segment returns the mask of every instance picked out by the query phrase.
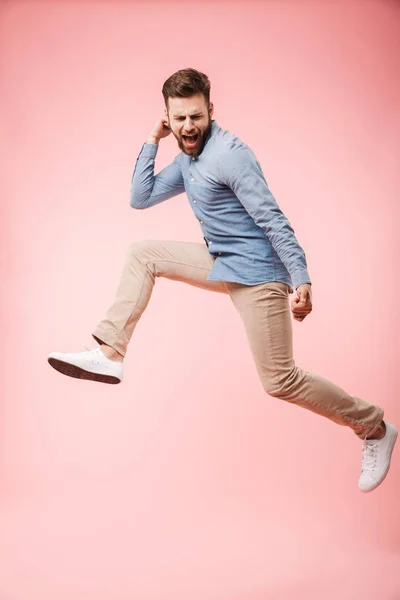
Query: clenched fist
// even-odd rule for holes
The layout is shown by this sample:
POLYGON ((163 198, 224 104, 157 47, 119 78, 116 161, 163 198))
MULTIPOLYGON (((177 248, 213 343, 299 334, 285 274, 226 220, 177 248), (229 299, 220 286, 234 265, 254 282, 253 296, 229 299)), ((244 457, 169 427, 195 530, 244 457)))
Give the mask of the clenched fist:
POLYGON ((159 140, 166 137, 171 133, 171 129, 169 126, 169 122, 168 117, 165 115, 159 118, 158 118, 151 131, 148 139, 148 143, 158 143, 159 140))
POLYGON ((296 291, 298 296, 293 299, 291 303, 291 307, 294 319, 298 321, 302 321, 312 310, 312 302, 311 285, 306 283, 299 286, 296 291))

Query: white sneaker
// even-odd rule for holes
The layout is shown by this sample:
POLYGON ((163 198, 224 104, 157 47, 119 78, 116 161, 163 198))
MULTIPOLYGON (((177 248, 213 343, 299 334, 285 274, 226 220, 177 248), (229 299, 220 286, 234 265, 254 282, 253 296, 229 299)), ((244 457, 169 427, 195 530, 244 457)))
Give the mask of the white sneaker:
POLYGON ((362 440, 362 466, 358 484, 359 489, 364 492, 370 492, 380 485, 385 478, 389 470, 392 452, 398 435, 398 430, 391 424, 385 421, 386 429, 385 437, 379 440, 375 439, 366 440, 362 440))
POLYGON ((105 383, 114 384, 120 383, 123 377, 123 363, 118 361, 114 361, 106 357, 103 353, 100 348, 89 350, 87 348, 85 352, 73 353, 67 353, 51 352, 48 356, 47 360, 52 367, 58 371, 68 376, 76 378, 92 380, 105 383))

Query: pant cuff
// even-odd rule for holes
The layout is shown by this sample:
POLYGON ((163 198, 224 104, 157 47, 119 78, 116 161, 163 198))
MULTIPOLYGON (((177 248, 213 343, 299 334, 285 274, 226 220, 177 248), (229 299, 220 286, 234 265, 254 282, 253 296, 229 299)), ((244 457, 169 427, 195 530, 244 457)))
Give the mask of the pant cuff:
POLYGON ((97 343, 101 344, 103 343, 111 347, 117 352, 124 357, 125 357, 126 353, 126 350, 120 347, 120 345, 114 341, 110 340, 107 335, 108 334, 104 334, 99 330, 95 330, 91 335, 97 343))

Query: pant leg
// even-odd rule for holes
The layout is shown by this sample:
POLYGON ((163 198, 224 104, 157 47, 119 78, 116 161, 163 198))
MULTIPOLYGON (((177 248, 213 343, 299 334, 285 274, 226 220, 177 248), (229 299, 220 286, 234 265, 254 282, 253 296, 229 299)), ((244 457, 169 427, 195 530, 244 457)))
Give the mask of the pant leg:
POLYGON ((293 353, 291 312, 289 301, 289 287, 283 282, 268 282, 253 286, 245 286, 241 284, 225 282, 229 294, 243 321, 259 376, 266 392, 270 395, 308 409, 341 425, 350 427, 362 439, 370 435, 378 428, 384 413, 383 409, 360 398, 351 395, 327 379, 299 368, 294 362, 293 353))
POLYGON ((135 242, 130 245, 126 254, 125 262, 116 295, 115 300, 108 310, 104 319, 99 322, 92 334, 97 343, 105 343, 124 356, 135 327, 150 299, 157 276, 186 283, 204 289, 228 294, 223 282, 206 280, 215 259, 210 254, 206 246, 201 243, 170 241, 148 240, 135 242))

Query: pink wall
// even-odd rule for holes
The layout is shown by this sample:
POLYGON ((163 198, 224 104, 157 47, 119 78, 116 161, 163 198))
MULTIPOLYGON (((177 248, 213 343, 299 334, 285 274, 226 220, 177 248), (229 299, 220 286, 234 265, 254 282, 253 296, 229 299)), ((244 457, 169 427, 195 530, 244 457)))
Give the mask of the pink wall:
MULTIPOLYGON (((307 256, 313 284, 314 312, 301 323, 293 321, 295 356, 298 365, 324 376, 353 393, 384 406, 389 420, 399 425, 398 275, 399 177, 400 7, 395 2, 290 2, 1 2, 0 6, 3 334, 0 473, 0 600, 304 600, 394 600, 400 597, 399 455, 395 450, 392 470, 382 487, 367 496, 357 490, 361 443, 350 430, 266 395, 258 380, 242 326, 229 298, 161 279, 129 348, 124 382, 118 387, 65 378, 48 366, 45 358, 51 350, 78 351, 92 343, 90 332, 113 300, 127 246, 134 240, 153 238, 202 241, 201 231, 184 195, 144 212, 129 208, 130 181, 137 155, 162 107, 162 82, 177 69, 192 66, 210 75, 216 122, 248 142, 257 155, 275 197, 290 220, 307 256)), ((179 150, 171 136, 161 144, 155 170, 167 165, 179 150)))

